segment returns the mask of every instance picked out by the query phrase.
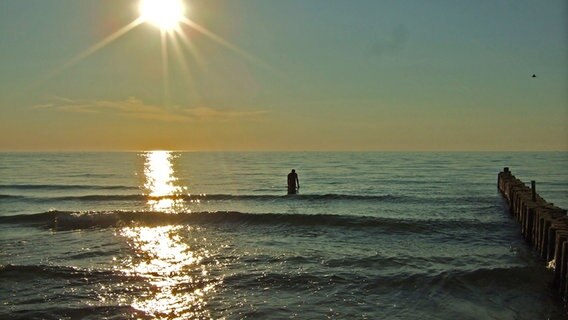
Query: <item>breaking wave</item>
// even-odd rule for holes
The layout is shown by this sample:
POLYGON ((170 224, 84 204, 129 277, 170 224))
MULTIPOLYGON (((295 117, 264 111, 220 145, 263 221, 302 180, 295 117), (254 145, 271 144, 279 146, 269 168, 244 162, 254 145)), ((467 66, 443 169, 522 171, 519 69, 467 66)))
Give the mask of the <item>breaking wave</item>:
POLYGON ((54 210, 46 212, 28 215, 17 215, 0 217, 0 224, 23 224, 60 230, 118 227, 128 225, 141 225, 145 226, 191 224, 205 225, 210 224, 233 224, 266 225, 275 226, 282 225, 336 227, 358 229, 379 228, 386 232, 441 232, 445 231, 477 229, 484 230, 492 229, 499 230, 502 226, 492 223, 475 220, 431 220, 401 219, 367 216, 339 215, 331 214, 296 214, 274 213, 246 213, 235 211, 195 212, 169 213, 146 211, 92 211, 84 212, 58 211, 54 210))

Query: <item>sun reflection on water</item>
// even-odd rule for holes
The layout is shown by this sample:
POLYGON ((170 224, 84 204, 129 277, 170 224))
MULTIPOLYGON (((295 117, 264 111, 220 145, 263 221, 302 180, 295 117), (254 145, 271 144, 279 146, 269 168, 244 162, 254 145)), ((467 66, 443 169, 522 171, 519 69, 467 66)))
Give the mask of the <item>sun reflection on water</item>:
MULTIPOLYGON (((210 277, 208 268, 211 264, 203 263, 203 259, 209 258, 211 254, 207 249, 196 249, 189 246, 187 237, 195 230, 187 226, 162 226, 160 227, 126 227, 121 229, 120 234, 126 238, 129 245, 136 254, 127 264, 126 272, 146 279, 149 285, 149 289, 147 293, 137 298, 131 305, 135 309, 140 310, 156 319, 167 319, 210 318, 210 312, 206 309, 208 296, 221 281, 210 277)), ((206 238, 201 240, 207 242, 206 238)))
POLYGON ((169 151, 150 151, 141 155, 145 158, 144 169, 145 180, 144 187, 148 199, 147 203, 152 211, 166 212, 171 213, 183 211, 187 211, 183 197, 183 193, 187 188, 177 185, 178 181, 174 174, 173 160, 178 156, 169 151))

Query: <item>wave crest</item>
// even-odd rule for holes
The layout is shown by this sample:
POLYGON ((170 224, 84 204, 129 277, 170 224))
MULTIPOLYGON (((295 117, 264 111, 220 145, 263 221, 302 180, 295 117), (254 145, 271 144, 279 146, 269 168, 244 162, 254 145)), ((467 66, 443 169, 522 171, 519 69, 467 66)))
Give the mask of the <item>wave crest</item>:
POLYGON ((298 201, 331 201, 335 200, 348 201, 370 201, 393 202, 395 201, 402 202, 411 200, 412 198, 406 196, 384 195, 359 195, 337 194, 322 194, 304 195, 300 194, 294 195, 263 195, 247 194, 243 195, 221 194, 178 194, 158 197, 141 194, 94 194, 84 195, 44 196, 45 197, 5 194, 0 194, 0 198, 12 199, 21 199, 39 202, 76 201, 94 202, 101 201, 139 201, 169 199, 181 199, 187 201, 238 201, 242 200, 257 201, 276 201, 280 200, 285 201, 291 200, 298 201))
POLYGON ((491 223, 474 220, 427 220, 387 218, 383 217, 324 214, 295 214, 273 213, 246 213, 235 211, 194 212, 169 213, 148 211, 96 211, 82 212, 60 211, 49 211, 47 212, 28 215, 17 215, 0 217, 0 223, 23 224, 31 225, 58 230, 67 230, 117 227, 133 225, 144 226, 191 224, 203 225, 212 224, 251 225, 266 225, 271 227, 284 226, 336 227, 356 230, 377 228, 384 232, 410 232, 414 233, 443 232, 455 230, 459 226, 458 230, 471 229, 482 229, 501 228, 501 226, 491 223))

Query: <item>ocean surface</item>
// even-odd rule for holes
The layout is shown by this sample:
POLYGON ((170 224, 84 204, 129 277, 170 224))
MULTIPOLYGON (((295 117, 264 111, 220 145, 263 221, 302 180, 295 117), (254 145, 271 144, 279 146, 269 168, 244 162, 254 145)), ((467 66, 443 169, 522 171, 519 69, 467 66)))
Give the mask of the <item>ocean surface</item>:
POLYGON ((0 153, 0 319, 427 319, 567 319, 566 308, 550 285, 551 273, 521 237, 518 223, 511 218, 496 185, 498 172, 507 166, 522 181, 536 180, 539 195, 561 207, 568 208, 568 152, 467 153, 341 152, 274 152, 216 153, 152 151, 124 153, 0 153), (286 195, 286 176, 293 167, 298 172, 301 186, 299 195, 286 195))

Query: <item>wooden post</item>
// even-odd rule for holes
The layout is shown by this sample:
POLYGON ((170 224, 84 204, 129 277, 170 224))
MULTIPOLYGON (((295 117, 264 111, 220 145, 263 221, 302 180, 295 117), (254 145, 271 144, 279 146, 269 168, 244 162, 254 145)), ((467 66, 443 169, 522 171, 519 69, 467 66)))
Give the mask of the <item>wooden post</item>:
MULTIPOLYGON (((566 282, 565 280, 564 295, 563 295, 565 302, 568 298, 568 279, 566 282)), ((566 271, 565 269, 565 276, 567 280, 568 278, 568 267, 566 271)))
POLYGON ((561 260, 556 262, 557 266, 560 265, 559 276, 560 277, 559 286, 561 296, 565 296, 566 294, 566 283, 568 280, 566 276, 566 271, 568 267, 566 264, 568 260, 567 256, 568 254, 568 241, 565 241, 562 243, 561 260))
POLYGON ((564 253, 563 248, 564 244, 567 240, 568 234, 566 231, 557 230, 556 234, 555 245, 553 260, 555 261, 554 276, 554 282, 558 289, 562 289, 564 282, 563 273, 563 267, 564 253))
POLYGON ((560 295, 568 302, 568 221, 567 210, 556 207, 551 203, 547 202, 536 193, 536 182, 532 179, 530 188, 523 182, 511 174, 507 166, 498 175, 498 188, 506 201, 513 217, 520 222, 522 235, 532 244, 545 262, 554 261, 553 282, 560 295))
POLYGON ((534 231, 533 231, 535 223, 534 224, 535 214, 535 208, 528 208, 527 213, 526 222, 525 237, 530 243, 534 243, 533 242, 534 231))
POLYGON ((551 223, 551 226, 548 231, 548 235, 546 253, 546 259, 545 257, 546 262, 548 262, 554 259, 555 249, 555 245, 556 231, 557 231, 551 223))
POLYGON ((549 239, 549 235, 551 228, 551 220, 546 219, 544 223, 541 247, 541 257, 548 262, 548 257, 549 239))

